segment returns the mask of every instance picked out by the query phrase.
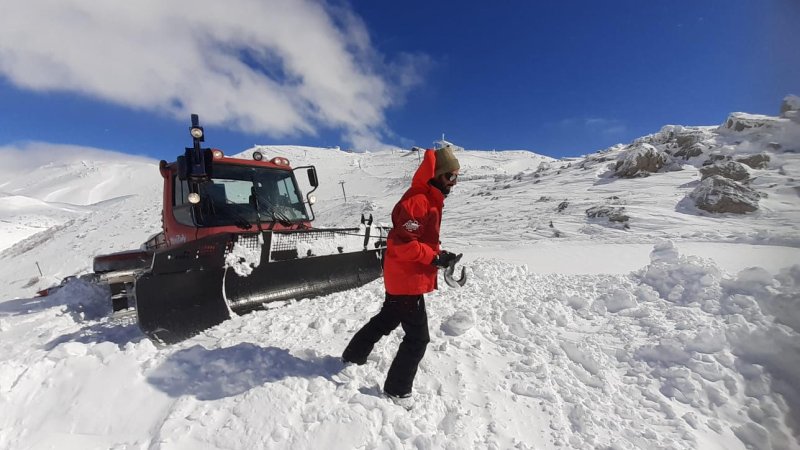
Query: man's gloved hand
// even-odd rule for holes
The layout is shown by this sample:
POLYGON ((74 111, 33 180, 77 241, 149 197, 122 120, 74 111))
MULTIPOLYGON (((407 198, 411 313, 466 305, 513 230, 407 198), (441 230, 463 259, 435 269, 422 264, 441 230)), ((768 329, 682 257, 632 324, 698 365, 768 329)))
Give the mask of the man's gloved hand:
POLYGON ((443 267, 441 268, 447 267, 450 263, 458 258, 458 255, 445 250, 441 250, 439 254, 434 257, 431 264, 438 267, 443 267))

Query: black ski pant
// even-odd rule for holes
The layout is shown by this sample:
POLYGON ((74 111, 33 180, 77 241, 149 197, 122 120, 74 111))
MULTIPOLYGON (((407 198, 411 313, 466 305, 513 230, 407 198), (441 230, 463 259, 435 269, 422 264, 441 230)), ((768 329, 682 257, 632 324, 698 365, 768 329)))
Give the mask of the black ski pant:
POLYGON ((402 325, 405 335, 389 370, 384 386, 384 392, 391 395, 403 396, 411 392, 414 379, 420 362, 424 355, 427 345, 430 341, 425 304, 423 295, 394 295, 386 293, 385 300, 379 313, 371 318, 369 322, 356 333, 344 351, 342 357, 346 361, 355 363, 360 365, 365 363, 375 344, 384 336, 392 332, 398 325, 402 325))

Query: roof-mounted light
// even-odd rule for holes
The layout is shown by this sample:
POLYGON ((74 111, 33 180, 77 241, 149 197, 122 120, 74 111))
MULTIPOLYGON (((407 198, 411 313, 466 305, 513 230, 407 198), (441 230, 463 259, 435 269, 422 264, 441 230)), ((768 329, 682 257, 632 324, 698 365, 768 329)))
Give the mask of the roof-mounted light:
POLYGON ((221 159, 224 157, 224 153, 220 150, 218 149, 214 149, 212 153, 214 159, 221 159))
POLYGON ((259 151, 254 151, 252 156, 254 160, 258 161, 262 161, 263 159, 263 154, 259 151))
POLYGON ((203 136, 203 129, 199 127, 192 127, 190 131, 191 136, 196 139, 201 139, 203 136))
POLYGON ((270 162, 277 165, 289 166, 289 162, 288 159, 281 157, 276 157, 272 159, 271 158, 270 162))

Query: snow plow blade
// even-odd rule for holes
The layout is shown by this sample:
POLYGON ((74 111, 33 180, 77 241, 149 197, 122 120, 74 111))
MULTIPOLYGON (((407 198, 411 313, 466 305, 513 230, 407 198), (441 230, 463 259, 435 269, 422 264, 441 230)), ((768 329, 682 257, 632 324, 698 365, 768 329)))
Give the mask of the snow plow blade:
POLYGON ((136 305, 140 328, 151 339, 168 344, 175 343, 193 336, 230 318, 231 312, 243 313, 262 308, 270 302, 321 296, 361 286, 380 277, 382 273, 381 257, 385 245, 384 232, 366 233, 362 229, 264 231, 260 242, 258 234, 225 234, 195 241, 155 254, 151 270, 136 281, 136 305), (255 261, 248 261, 238 256, 242 250, 249 251, 255 261))

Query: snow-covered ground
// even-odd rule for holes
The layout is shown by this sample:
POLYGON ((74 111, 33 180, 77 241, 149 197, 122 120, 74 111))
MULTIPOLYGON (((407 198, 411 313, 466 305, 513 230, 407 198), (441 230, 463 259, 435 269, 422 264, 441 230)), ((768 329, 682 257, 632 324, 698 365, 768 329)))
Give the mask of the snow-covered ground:
MULTIPOLYGON (((108 317, 107 293, 81 281, 71 282, 50 297, 31 298, 33 293, 71 275, 89 272, 93 255, 136 248, 160 226, 160 179, 156 162, 77 150, 53 155, 49 162, 2 174, 0 285, 0 448, 22 449, 389 448, 603 448, 800 449, 800 125, 789 120, 748 116, 764 126, 736 131, 725 127, 669 127, 642 140, 658 149, 669 149, 675 135, 690 136, 703 152, 648 177, 627 179, 611 176, 616 163, 631 149, 620 146, 581 158, 555 160, 529 152, 460 151, 462 175, 446 205, 442 228, 443 248, 464 253, 469 281, 462 289, 442 288, 426 297, 432 340, 415 381, 415 406, 410 412, 382 398, 379 388, 403 333, 399 330, 380 342, 365 366, 343 366, 338 357, 353 333, 380 308, 383 281, 311 301, 288 302, 232 319, 176 346, 160 347, 145 339, 130 316, 108 317), (712 155, 739 157, 764 153, 771 158, 763 168, 750 170, 749 186, 761 193, 758 211, 742 215, 706 213, 688 204, 686 196, 699 184, 701 163, 712 155), (587 217, 586 210, 597 206, 621 207, 630 218, 623 223, 587 217)), ((318 226, 353 226, 363 212, 385 222, 419 162, 416 152, 349 153, 328 149, 265 145, 257 148, 269 156, 284 155, 296 166, 316 164, 321 180, 316 208, 318 226)))

